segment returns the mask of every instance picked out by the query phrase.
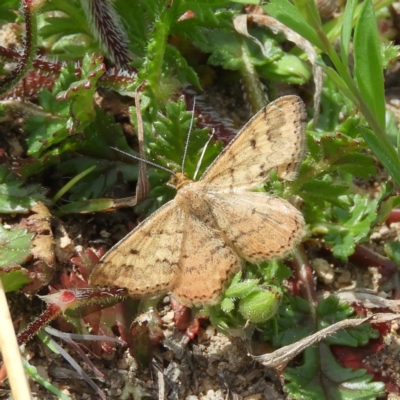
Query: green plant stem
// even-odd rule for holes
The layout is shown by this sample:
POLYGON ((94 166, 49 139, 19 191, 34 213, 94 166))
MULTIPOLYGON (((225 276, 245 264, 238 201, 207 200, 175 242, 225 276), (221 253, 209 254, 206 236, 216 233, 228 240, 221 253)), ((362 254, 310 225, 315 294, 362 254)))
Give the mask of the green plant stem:
POLYGON ((294 265, 298 279, 302 282, 302 297, 308 302, 310 309, 310 313, 312 317, 315 325, 317 321, 316 314, 316 309, 317 299, 314 285, 311 270, 308 264, 308 258, 306 254, 302 245, 299 245, 297 249, 293 252, 294 258, 294 265))
POLYGON ((90 173, 91 172, 96 168, 95 164, 94 166, 90 167, 76 176, 60 189, 53 198, 53 202, 55 203, 80 180, 90 173))
POLYGON ((162 89, 163 73, 164 57, 166 49, 167 41, 172 21, 172 16, 175 14, 174 9, 180 5, 174 3, 181 3, 178 1, 171 4, 166 4, 164 5, 154 26, 153 33, 153 40, 149 43, 147 56, 148 62, 148 70, 146 78, 152 91, 159 102, 162 102, 165 96, 163 94, 162 89))
MULTIPOLYGON (((26 360, 22 360, 24 361, 24 366, 29 376, 40 384, 45 388, 57 396, 58 396, 59 399, 64 400, 71 400, 71 398, 64 393, 53 385, 48 381, 47 381, 38 373, 36 368, 32 366, 26 360)), ((28 400, 28 397, 23 398, 28 400)), ((13 399, 17 400, 16 398, 13 399)))
POLYGON ((258 75, 255 69, 253 64, 250 59, 250 55, 247 47, 244 41, 242 39, 242 45, 241 45, 243 65, 240 72, 241 72, 244 88, 244 90, 247 95, 247 101, 250 105, 252 114, 254 114, 266 105, 267 99, 258 75))

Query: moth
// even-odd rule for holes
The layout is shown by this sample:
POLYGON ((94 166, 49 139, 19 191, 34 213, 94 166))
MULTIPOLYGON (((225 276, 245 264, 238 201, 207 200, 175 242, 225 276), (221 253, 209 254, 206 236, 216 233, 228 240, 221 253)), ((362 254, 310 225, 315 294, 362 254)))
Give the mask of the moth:
POLYGON ((244 260, 255 264, 278 258, 285 258, 301 240, 304 233, 304 222, 301 212, 286 200, 253 190, 268 181, 270 171, 274 169, 281 180, 294 180, 306 151, 306 113, 304 104, 298 96, 284 96, 271 103, 256 114, 227 146, 204 173, 199 181, 192 181, 183 173, 176 173, 172 181, 177 191, 176 197, 146 219, 105 254, 94 269, 90 278, 92 286, 125 288, 133 298, 138 298, 157 295, 169 292, 179 301, 188 306, 212 305, 218 302, 222 292, 233 275, 239 271, 244 260))

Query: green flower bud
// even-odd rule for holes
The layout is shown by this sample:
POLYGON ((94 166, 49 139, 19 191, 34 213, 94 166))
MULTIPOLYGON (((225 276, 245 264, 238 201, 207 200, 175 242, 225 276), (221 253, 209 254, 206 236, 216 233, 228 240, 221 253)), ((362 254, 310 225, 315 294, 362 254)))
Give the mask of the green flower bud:
POLYGON ((282 292, 277 288, 264 289, 260 288, 254 290, 239 302, 239 312, 247 319, 251 322, 258 323, 265 322, 276 314, 282 298, 282 292))

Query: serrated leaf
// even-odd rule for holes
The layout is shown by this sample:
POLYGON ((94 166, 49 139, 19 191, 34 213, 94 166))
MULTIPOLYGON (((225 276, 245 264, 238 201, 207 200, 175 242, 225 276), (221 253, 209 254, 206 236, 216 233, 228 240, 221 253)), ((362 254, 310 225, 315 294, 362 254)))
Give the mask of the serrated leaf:
MULTIPOLYGON (((232 10, 219 10, 215 12, 213 19, 208 19, 208 23, 204 24, 199 20, 193 18, 184 20, 182 21, 174 27, 174 31, 180 34, 202 51, 206 53, 212 53, 214 49, 213 43, 210 39, 211 32, 215 32, 218 38, 218 42, 220 42, 222 37, 228 36, 229 32, 234 33, 232 21, 236 13, 232 10)), ((229 47, 232 41, 231 37, 227 44, 229 47)), ((233 41, 237 41, 239 37, 235 36, 233 41)))
POLYGON ((385 392, 385 385, 381 382, 371 382, 373 376, 366 373, 366 370, 354 370, 350 368, 344 368, 336 361, 327 345, 322 343, 317 346, 309 348, 304 352, 304 364, 296 368, 287 368, 284 373, 284 377, 289 382, 284 386, 290 398, 300 398, 328 400, 335 399, 345 399, 349 400, 354 399, 374 399, 385 392))
POLYGON ((315 329, 315 322, 309 317, 310 311, 309 303, 304 299, 292 296, 294 297, 288 297, 281 305, 278 311, 277 320, 279 330, 277 334, 274 330, 270 338, 275 348, 285 346, 295 342, 311 334, 315 329))
POLYGON ((39 157, 46 149, 64 140, 70 135, 66 127, 66 120, 64 119, 51 118, 42 116, 33 116, 28 118, 24 128, 29 132, 31 132, 27 140, 28 146, 28 154, 35 157, 39 157))
POLYGON ((29 255, 31 250, 31 239, 33 238, 33 234, 28 232, 26 229, 22 229, 8 230, 0 225, 0 251, 1 255, 0 260, 0 268, 10 267, 11 266, 21 264, 24 262, 29 255))
MULTIPOLYGON (((170 101, 166 106, 166 115, 157 115, 157 120, 153 122, 156 136, 150 133, 147 142, 149 157, 151 159, 156 159, 160 164, 172 169, 180 170, 182 164, 185 146, 189 132, 192 119, 192 113, 187 111, 185 102, 181 100, 176 103, 170 101)), ((190 135, 188 147, 184 167, 184 171, 189 177, 193 177, 195 171, 203 148, 209 139, 207 130, 203 129, 193 129, 190 135)), ((221 148, 220 144, 208 145, 204 154, 203 161, 197 176, 198 178, 209 164, 217 155, 221 148)))
POLYGON ((232 21, 236 14, 231 11, 220 11, 215 13, 217 23, 213 24, 204 25, 197 19, 191 19, 184 21, 180 28, 179 32, 200 49, 204 52, 210 54, 208 61, 209 64, 220 66, 226 69, 237 70, 243 70, 245 61, 243 55, 245 52, 247 60, 256 67, 259 74, 267 78, 285 79, 285 77, 289 77, 297 82, 299 81, 304 82, 310 75, 310 68, 295 56, 284 53, 278 45, 278 40, 276 36, 270 34, 267 30, 251 27, 249 34, 257 39, 257 44, 251 39, 240 34, 233 28, 232 21), (288 65, 295 62, 299 70, 295 67, 290 69, 288 65))
MULTIPOLYGON (((71 84, 77 80, 75 73, 75 69, 72 64, 68 64, 61 69, 59 78, 55 82, 51 93, 45 89, 40 92, 39 97, 40 105, 45 113, 40 116, 32 116, 27 118, 24 128, 29 134, 27 141, 28 143, 28 154, 37 158, 41 156, 51 147, 60 143, 71 135, 66 128, 66 123, 69 117, 69 108, 70 100, 63 102, 56 101, 56 96, 60 91, 68 89, 71 84)), ((63 151, 57 146, 58 150, 57 154, 62 154, 63 151)))
POLYGON ((366 239, 371 228, 371 224, 377 219, 377 207, 379 199, 370 200, 368 195, 363 196, 355 195, 354 198, 354 205, 348 210, 337 208, 334 210, 337 220, 337 225, 330 227, 330 231, 325 237, 326 242, 331 245, 333 245, 332 250, 333 254, 338 258, 345 259, 354 252, 354 248, 356 244, 361 242, 366 239))
POLYGON ((353 152, 351 152, 338 159, 331 168, 332 170, 336 168, 340 170, 344 171, 354 176, 362 178, 367 179, 375 175, 377 171, 374 160, 373 158, 365 154, 353 152))
MULTIPOLYGON (((285 388, 290 398, 321 399, 372 399, 379 395, 384 389, 384 384, 377 382, 371 383, 372 375, 368 375, 364 369, 355 370, 341 366, 333 355, 330 347, 330 343, 339 343, 346 346, 361 346, 370 340, 377 337, 379 333, 368 324, 363 324, 353 329, 336 332, 334 336, 327 337, 317 344, 306 349, 303 354, 303 364, 292 368, 286 368, 283 374, 286 380, 285 388)), ((279 332, 275 333, 276 327, 269 334, 276 347, 280 347, 294 343, 320 329, 346 319, 353 315, 354 311, 348 304, 340 304, 337 298, 330 297, 319 302, 315 314, 311 312, 307 301, 298 297, 294 297, 283 303, 279 310, 279 314, 276 318, 279 332)))
MULTIPOLYGON (((303 164, 301 168, 301 174, 308 174, 313 170, 320 170, 325 179, 327 174, 331 172, 345 173, 364 178, 368 178, 371 175, 376 173, 375 159, 365 152, 360 151, 367 147, 364 141, 359 138, 353 138, 357 133, 356 126, 358 123, 358 119, 349 119, 346 123, 336 128, 342 132, 337 132, 330 134, 323 132, 308 131, 308 135, 307 140, 309 152, 309 156, 303 164)), ((329 174, 331 181, 335 175, 329 174)), ((339 181, 337 185, 341 185, 344 183, 339 181)))
POLYGON ((224 294, 224 297, 232 298, 235 299, 242 298, 249 294, 258 284, 260 280, 256 280, 255 279, 251 280, 247 280, 240 282, 232 284, 228 287, 224 294))
POLYGON ((267 263, 262 263, 259 265, 257 267, 261 274, 267 284, 269 283, 278 282, 283 283, 283 281, 287 279, 292 275, 292 271, 283 261, 279 260, 273 260, 267 263))
MULTIPOLYGON (((185 147, 193 117, 192 113, 187 111, 185 101, 181 99, 176 102, 169 101, 163 114, 150 109, 141 111, 144 123, 145 147, 148 159, 160 165, 176 171, 181 171, 185 151, 185 147)), ((185 173, 192 179, 202 155, 202 161, 199 167, 196 179, 198 179, 211 162, 215 159, 221 150, 221 143, 207 143, 209 139, 208 130, 193 128, 190 134, 186 156, 183 168, 185 173)), ((175 196, 176 191, 166 185, 171 175, 164 171, 155 169, 148 170, 152 189, 148 199, 136 208, 137 212, 147 214, 151 211, 155 211, 158 207, 175 196)), ((131 119, 136 126, 136 110, 131 107, 131 119)), ((195 119, 193 125, 195 126, 195 119)))
MULTIPOLYGON (((379 338, 379 332, 372 328, 370 324, 366 323, 360 325, 355 328, 349 328, 345 330, 340 330, 329 336, 325 339, 325 343, 332 345, 342 345, 354 347, 358 346, 362 346, 368 343, 369 340, 379 338)), ((323 329, 338 321, 351 317, 354 313, 354 309, 345 303, 339 303, 339 299, 334 296, 331 296, 318 304, 316 311, 318 318, 318 328, 323 329)))
POLYGON ((44 201, 45 199, 42 186, 36 184, 24 185, 23 182, 17 180, 0 184, 0 213, 27 213, 39 200, 44 201))
POLYGON ((347 318, 354 314, 354 309, 346 303, 340 303, 338 299, 334 296, 330 296, 319 303, 316 309, 316 314, 320 320, 324 321, 326 318, 326 322, 319 323, 322 329, 329 325, 332 325, 334 322, 346 319, 347 318))
POLYGON ((173 73, 177 76, 181 83, 186 83, 188 82, 198 89, 201 89, 201 85, 198 77, 196 73, 193 68, 189 66, 185 58, 181 54, 178 50, 170 46, 167 46, 165 54, 165 62, 170 66, 169 73, 173 73))
POLYGON ((348 186, 344 185, 333 184, 332 182, 324 181, 315 179, 302 185, 299 191, 299 195, 311 202, 325 201, 339 207, 345 207, 349 205, 350 201, 347 195, 349 194, 349 190, 348 186))
POLYGON ((67 121, 66 126, 69 132, 72 133, 80 132, 93 121, 96 115, 94 104, 94 94, 96 90, 96 86, 98 79, 102 76, 106 69, 103 61, 103 57, 93 54, 91 56, 87 55, 84 58, 82 64, 80 80, 72 83, 67 90, 59 92, 56 97, 56 100, 61 101, 72 99, 70 103, 70 117, 67 121))

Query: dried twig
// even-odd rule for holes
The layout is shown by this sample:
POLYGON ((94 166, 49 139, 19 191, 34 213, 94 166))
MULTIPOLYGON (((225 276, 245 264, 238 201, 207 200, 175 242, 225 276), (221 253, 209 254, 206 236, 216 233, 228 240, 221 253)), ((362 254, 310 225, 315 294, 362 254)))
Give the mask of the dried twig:
POLYGON ((26 378, 16 337, 4 290, 1 280, 0 281, 0 319, 1 323, 0 336, 0 348, 5 366, 7 370, 10 385, 13 397, 14 400, 27 400, 31 398, 31 394, 27 379, 26 378))

